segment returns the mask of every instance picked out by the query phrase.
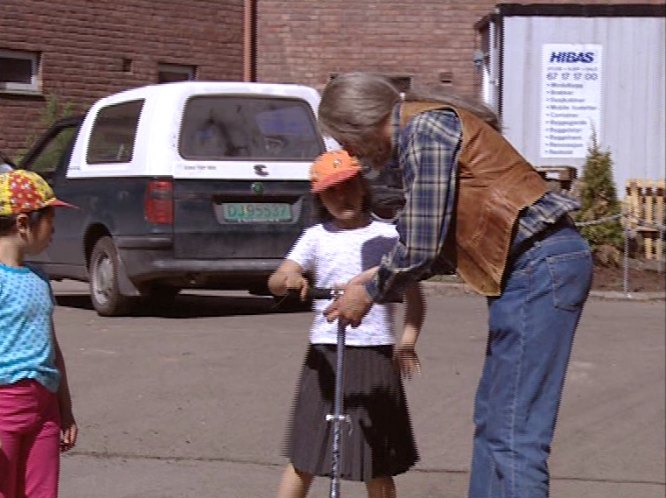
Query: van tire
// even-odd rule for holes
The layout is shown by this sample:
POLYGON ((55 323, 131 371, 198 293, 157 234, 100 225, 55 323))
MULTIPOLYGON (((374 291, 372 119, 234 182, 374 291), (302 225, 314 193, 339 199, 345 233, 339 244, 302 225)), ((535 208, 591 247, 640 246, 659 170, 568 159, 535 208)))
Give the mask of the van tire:
POLYGON ((91 254, 89 266, 89 283, 92 305, 100 316, 117 316, 125 314, 131 309, 132 299, 121 294, 119 290, 119 266, 118 254, 112 239, 107 235, 97 240, 91 254))

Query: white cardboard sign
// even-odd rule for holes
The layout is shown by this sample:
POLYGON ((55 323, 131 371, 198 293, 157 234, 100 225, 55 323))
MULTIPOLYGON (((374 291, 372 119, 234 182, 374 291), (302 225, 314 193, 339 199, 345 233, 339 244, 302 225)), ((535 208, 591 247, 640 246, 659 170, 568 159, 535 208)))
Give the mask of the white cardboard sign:
POLYGON ((593 133, 599 138, 601 118, 602 58, 602 45, 594 44, 544 44, 542 51, 542 75, 540 141, 540 155, 544 158, 585 158, 593 133))

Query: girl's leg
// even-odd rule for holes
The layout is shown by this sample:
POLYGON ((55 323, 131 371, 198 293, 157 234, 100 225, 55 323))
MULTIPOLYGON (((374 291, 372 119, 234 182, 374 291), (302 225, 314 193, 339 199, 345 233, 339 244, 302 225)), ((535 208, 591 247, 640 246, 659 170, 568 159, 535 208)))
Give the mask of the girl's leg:
POLYGON ((57 396, 39 385, 39 396, 43 412, 42 423, 37 432, 28 437, 24 446, 25 456, 25 489, 27 497, 44 498, 57 498, 60 457, 60 420, 57 396))
POLYGON ((12 498, 25 495, 24 483, 25 473, 25 449, 26 441, 35 429, 35 423, 39 418, 39 403, 37 393, 37 383, 33 381, 21 381, 15 384, 0 387, 0 439, 1 443, 0 454, 0 498, 12 498))
POLYGON ((277 498, 305 498, 313 479, 313 475, 301 472, 294 468, 291 463, 286 466, 277 494, 277 498))
POLYGON ((0 440, 2 447, 0 450, 0 498, 14 498, 18 493, 17 485, 18 483, 18 476, 21 448, 21 439, 20 435, 14 433, 4 432, 0 426, 0 440))
POLYGON ((372 480, 366 484, 368 498, 397 498, 396 490, 393 478, 390 476, 386 477, 380 477, 372 480))

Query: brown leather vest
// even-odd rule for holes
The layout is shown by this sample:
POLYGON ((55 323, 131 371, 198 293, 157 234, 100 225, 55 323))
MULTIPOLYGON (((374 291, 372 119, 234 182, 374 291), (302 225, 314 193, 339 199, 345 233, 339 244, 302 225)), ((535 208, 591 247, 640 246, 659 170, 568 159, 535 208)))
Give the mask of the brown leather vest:
POLYGON ((500 295, 514 229, 520 211, 540 198, 547 190, 546 183, 536 171, 510 144, 501 134, 469 111, 436 102, 406 102, 401 105, 400 126, 404 127, 411 118, 420 113, 440 109, 450 109, 458 115, 462 128, 462 145, 457 157, 458 179, 456 207, 451 228, 455 230, 455 243, 445 247, 446 257, 456 262, 458 274, 476 291, 485 296, 496 296, 500 295))

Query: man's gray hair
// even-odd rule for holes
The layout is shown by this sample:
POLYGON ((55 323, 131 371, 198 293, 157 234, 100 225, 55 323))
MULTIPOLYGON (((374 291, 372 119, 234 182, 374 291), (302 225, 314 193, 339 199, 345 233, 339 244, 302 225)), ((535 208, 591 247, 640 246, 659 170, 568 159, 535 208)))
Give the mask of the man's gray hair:
POLYGON ((330 81, 323 91, 318 113, 319 125, 323 134, 331 136, 343 145, 356 147, 377 134, 379 127, 383 125, 389 116, 395 103, 400 102, 400 93, 387 77, 375 74, 358 72, 341 74, 330 81))
POLYGON ((409 91, 402 95, 389 78, 376 74, 355 72, 338 75, 328 83, 323 92, 318 114, 320 129, 324 135, 330 135, 342 145, 358 150, 368 146, 367 142, 375 138, 391 113, 393 106, 400 101, 432 101, 464 109, 474 114, 500 132, 501 128, 497 114, 482 103, 456 95, 439 91, 428 90, 422 91, 409 91))

